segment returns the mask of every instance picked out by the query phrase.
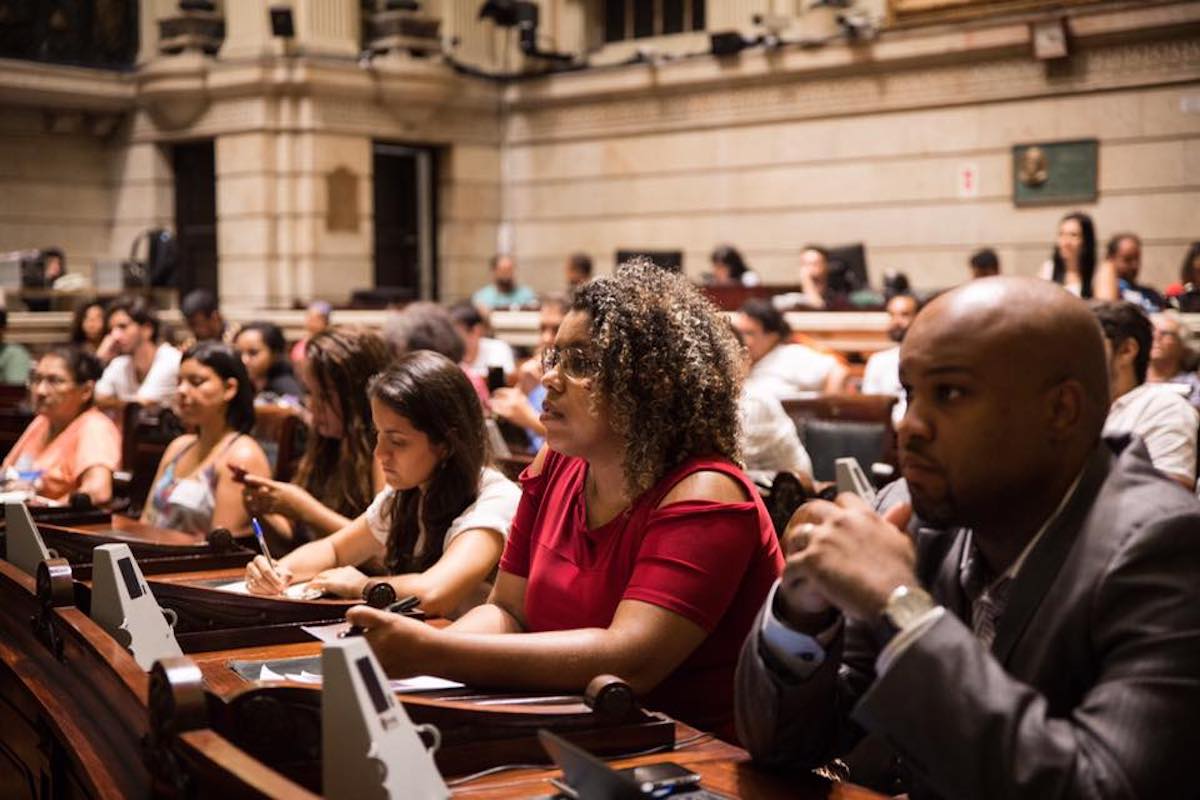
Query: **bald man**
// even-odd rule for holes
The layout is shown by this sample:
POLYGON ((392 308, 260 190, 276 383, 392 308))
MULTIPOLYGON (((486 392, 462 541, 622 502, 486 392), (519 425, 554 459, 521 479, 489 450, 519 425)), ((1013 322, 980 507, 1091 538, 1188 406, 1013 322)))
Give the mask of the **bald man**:
POLYGON ((854 781, 916 798, 1115 798, 1195 796, 1191 760, 1200 747, 1200 501, 1153 468, 1139 439, 1100 439, 1108 404, 1105 346, 1100 328, 1086 304, 1053 285, 1027 278, 995 277, 972 282, 935 300, 919 313, 901 347, 901 377, 910 398, 898 430, 902 479, 883 491, 874 509, 853 495, 803 505, 785 531, 786 568, 744 647, 737 674, 737 723, 742 742, 761 763, 807 769, 843 756, 854 781))

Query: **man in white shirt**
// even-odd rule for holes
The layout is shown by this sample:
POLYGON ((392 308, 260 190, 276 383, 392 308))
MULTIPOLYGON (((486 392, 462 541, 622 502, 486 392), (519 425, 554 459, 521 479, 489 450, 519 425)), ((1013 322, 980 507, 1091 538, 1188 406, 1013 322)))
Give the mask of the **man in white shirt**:
POLYGON ((488 379, 491 367, 501 367, 506 379, 516 371, 513 349, 506 342, 486 336, 487 328, 487 320, 477 307, 471 303, 465 301, 450 307, 450 313, 458 331, 464 342, 464 352, 463 363, 482 379, 488 379))
POLYGON ((789 343, 792 332, 782 314, 767 299, 755 298, 747 301, 734 317, 733 323, 743 339, 752 364, 747 380, 756 383, 760 389, 781 399, 801 394, 817 392, 836 393, 843 391, 848 370, 836 357, 822 353, 804 345, 789 343))
POLYGON ((118 355, 110 362, 96 385, 95 392, 99 405, 115 406, 120 402, 134 401, 145 404, 164 404, 173 396, 177 387, 181 353, 169 344, 158 344, 159 320, 143 298, 121 297, 114 301, 107 311, 106 323, 118 355))
POLYGON ((867 361, 861 389, 864 394, 894 395, 898 399, 892 410, 893 425, 898 424, 904 414, 906 406, 905 394, 899 379, 899 345, 920 308, 917 299, 910 294, 899 294, 889 300, 886 307, 888 315, 888 334, 890 339, 897 342, 896 346, 873 354, 867 361))
POLYGON ((1197 438, 1200 416, 1186 399, 1188 387, 1176 384, 1147 383, 1146 379, 1153 338, 1153 326, 1145 314, 1135 305, 1126 301, 1096 303, 1092 308, 1104 331, 1109 364, 1112 403, 1104 428, 1106 437, 1122 431, 1141 437, 1156 468, 1190 489, 1196 482, 1197 438))

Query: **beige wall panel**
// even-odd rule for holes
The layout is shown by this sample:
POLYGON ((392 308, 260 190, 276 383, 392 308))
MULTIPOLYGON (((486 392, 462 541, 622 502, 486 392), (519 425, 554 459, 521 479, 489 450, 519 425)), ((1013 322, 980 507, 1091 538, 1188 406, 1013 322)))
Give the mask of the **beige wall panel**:
POLYGON ((133 143, 116 149, 111 164, 111 170, 114 180, 123 181, 154 181, 171 183, 173 179, 172 166, 168 149, 154 143, 133 143))
POLYGON ((502 166, 501 152, 499 148, 465 144, 457 144, 443 150, 439 155, 439 177, 443 182, 466 181, 485 183, 499 183, 502 179, 501 164, 502 166))
POLYGON ((295 168, 306 172, 325 173, 339 167, 346 167, 360 176, 370 175, 372 160, 372 144, 370 139, 363 137, 357 137, 326 135, 300 135, 296 137, 295 168))
POLYGON ((53 246, 61 247, 67 254, 69 270, 74 271, 90 270, 90 264, 94 259, 106 257, 109 252, 110 225, 103 221, 91 222, 72 222, 68 224, 50 218, 14 220, 0 218, 0 252, 7 252, 12 250, 37 249, 53 246))
POLYGON ((0 195, 0 218, 11 220, 22 220, 57 219, 67 224, 111 223, 112 215, 112 192, 110 187, 67 183, 32 182, 23 180, 5 180, 0 195))
POLYGON ((1103 191, 1145 191, 1150 187, 1161 189, 1200 185, 1200 135, 1194 138, 1151 141, 1105 146, 1103 142, 1100 158, 1100 185, 1103 191))
POLYGON ((233 175, 221 175, 217 181, 217 205, 222 220, 240 218, 249 215, 268 215, 276 212, 274 194, 271 190, 270 181, 263 175, 237 173, 233 175))
MULTIPOLYGON (((227 258, 269 255, 272 251, 275 239, 274 216, 247 216, 227 219, 219 216, 217 228, 218 251, 222 265, 222 274, 224 274, 224 263, 227 258)), ((231 291, 240 285, 236 280, 230 284, 222 284, 223 293, 231 291)))
POLYGON ((457 257, 480 258, 484 260, 494 254, 497 244, 497 226, 494 222, 470 220, 445 220, 439 227, 439 254, 444 259, 452 259, 457 257))
POLYGON ((674 133, 664 133, 512 146, 505 156, 505 175, 510 182, 595 175, 624 175, 647 171, 680 171, 850 159, 895 157, 916 154, 961 153, 1004 149, 1018 142, 1090 137, 1106 140, 1200 132, 1200 115, 1181 110, 1182 99, 1198 91, 1196 86, 1141 90, 1126 90, 1075 96, 881 114, 674 133))
POLYGON ((216 151, 217 173, 220 178, 242 175, 256 175, 268 170, 273 170, 278 162, 279 137, 272 133, 240 133, 218 136, 215 143, 216 151))
POLYGON ((173 213, 174 193, 173 186, 169 183, 142 181, 129 181, 117 185, 113 191, 113 196, 107 201, 113 218, 120 220, 138 220, 149 221, 161 218, 165 214, 169 215, 173 213))
POLYGON ((493 183, 456 182, 439 187, 439 220, 458 219, 477 219, 500 222, 502 207, 500 186, 493 183))
MULTIPOLYGON (((0 133, 0 180, 17 179, 27 182, 39 182, 75 185, 104 185, 110 183, 109 165, 113 153, 96 140, 86 136, 38 135, 7 135, 0 133)), ((0 107, 1 118, 8 110, 0 107)))

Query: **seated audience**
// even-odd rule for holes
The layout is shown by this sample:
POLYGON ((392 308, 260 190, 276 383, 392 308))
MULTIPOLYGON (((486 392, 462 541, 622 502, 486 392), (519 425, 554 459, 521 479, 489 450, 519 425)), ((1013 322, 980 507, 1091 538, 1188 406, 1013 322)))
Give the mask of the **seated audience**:
POLYGON ((69 340, 70 344, 94 355, 105 365, 116 355, 112 339, 107 336, 107 327, 105 321, 106 309, 104 303, 96 298, 79 303, 73 313, 69 340))
POLYGON ((708 279, 709 285, 720 286, 738 285, 747 286, 758 286, 761 282, 759 276, 747 267, 743 258, 739 251, 731 245, 719 245, 712 252, 710 259, 712 271, 708 279))
POLYGON ((236 532, 249 527, 249 517, 242 502, 240 477, 231 466, 252 475, 269 476, 269 463, 259 444, 249 434, 254 425, 253 388, 240 357, 226 344, 210 341, 196 344, 182 355, 176 410, 185 427, 196 432, 182 435, 168 445, 159 466, 140 520, 155 526, 204 535, 218 526, 236 532))
POLYGON ((524 490, 490 601, 443 629, 359 605, 347 617, 365 629, 367 639, 389 675, 434 674, 481 686, 580 691, 598 674, 621 675, 647 705, 703 729, 731 736, 732 678, 736 649, 782 564, 770 519, 754 487, 736 465, 739 352, 724 320, 685 278, 638 259, 619 268, 616 276, 595 278, 577 292, 553 347, 544 351, 547 445, 522 477, 524 490))
POLYGON ((1192 367, 1195 359, 1185 342, 1186 329, 1174 311, 1155 313, 1150 317, 1153 327, 1153 336, 1146 379, 1146 383, 1174 383, 1188 387, 1187 401, 1200 408, 1200 377, 1192 367))
POLYGON ((568 256, 565 269, 567 293, 569 293, 588 281, 591 277, 593 272, 593 263, 590 256, 582 252, 575 252, 568 256))
POLYGON ((830 286, 829 252, 824 248, 816 245, 807 245, 801 253, 800 278, 804 305, 813 309, 837 308, 845 306, 848 301, 846 296, 830 286))
POLYGON ((1072 293, 1085 299, 1117 300, 1119 295, 1118 286, 1113 264, 1105 259, 1097 268, 1095 228, 1091 217, 1081 212, 1074 212, 1064 216, 1059 225, 1057 240, 1051 259, 1042 264, 1041 277, 1059 284, 1072 293))
POLYGON ((209 341, 219 341, 231 344, 237 328, 227 325, 221 314, 216 296, 208 289, 195 289, 185 296, 180 305, 181 313, 191 334, 191 339, 187 344, 209 341))
POLYGON ((898 399, 892 410, 893 424, 897 426, 906 409, 905 393, 899 378, 900 344, 919 309, 919 301, 913 295, 902 294, 892 297, 885 307, 888 315, 888 337, 898 344, 894 347, 872 354, 866 364, 861 389, 863 394, 893 395, 898 399))
POLYGON ((506 377, 513 374, 516 370, 514 354, 512 348, 504 341, 487 336, 488 322, 477 306, 466 301, 453 305, 449 310, 457 330, 463 340, 464 350, 463 362, 473 373, 486 381, 491 368, 500 367, 506 377))
POLYGON ((993 248, 981 248, 971 255, 969 262, 973 280, 1000 274, 1000 264, 998 256, 993 248))
POLYGON ((290 355, 292 362, 297 365, 303 360, 307 343, 310 338, 329 328, 332 310, 332 306, 328 302, 322 301, 314 301, 308 305, 305 315, 304 326, 307 335, 295 343, 292 348, 290 355))
MULTIPOLYGON (((772 477, 779 472, 794 473, 808 489, 812 488, 812 466, 811 459, 800 440, 795 422, 788 415, 779 399, 752 382, 745 381, 738 399, 740 442, 743 462, 747 473, 757 482, 763 485, 770 485, 772 477)), ((743 374, 750 369, 750 357, 740 330, 730 325, 741 349, 743 374)))
POLYGON ((789 343, 792 332, 782 313, 775 308, 768 299, 753 298, 748 300, 734 317, 734 324, 744 339, 752 364, 747 380, 759 384, 762 390, 781 398, 812 392, 838 393, 842 391, 848 374, 847 368, 834 356, 821 353, 802 344, 789 343))
POLYGON ((492 413, 525 430, 533 452, 540 450, 544 442, 545 428, 540 419, 546 389, 542 382, 541 353, 552 346, 567 309, 568 302, 566 297, 561 295, 542 296, 539 312, 539 346, 534 358, 529 359, 520 367, 517 386, 498 389, 492 392, 490 402, 492 413))
POLYGON ((87 494, 96 505, 111 501, 113 472, 121 465, 121 435, 113 422, 93 405, 95 384, 102 371, 96 357, 76 347, 54 348, 43 355, 28 377, 32 403, 37 414, 4 459, 2 466, 26 473, 40 472, 35 484, 38 495, 56 501, 65 501, 75 492, 87 494))
POLYGON ((438 304, 430 302, 416 302, 408 305, 399 311, 390 314, 383 327, 383 334, 397 357, 413 351, 428 350, 439 353, 459 364, 476 390, 485 409, 489 407, 489 394, 486 382, 464 363, 465 344, 449 312, 438 304))
POLYGON ((1200 501, 1153 470, 1142 443, 1125 437, 1100 439, 1108 404, 1104 339, 1086 304, 1035 279, 1002 277, 967 284, 932 301, 918 314, 902 345, 901 372, 911 400, 898 431, 903 478, 880 493, 878 514, 854 494, 803 505, 783 534, 787 564, 744 645, 737 675, 737 722, 743 743, 758 762, 801 772, 843 757, 853 782, 911 798, 1117 798, 1189 796, 1192 755, 1200 746, 1200 728, 1193 724, 1200 691, 1200 501))
POLYGON ((32 362, 29 352, 23 345, 5 341, 8 317, 7 309, 0 308, 0 383, 8 385, 21 385, 25 383, 30 373, 32 362))
POLYGON ((1153 325, 1133 303, 1119 302, 1096 303, 1093 309, 1104 331, 1108 356, 1112 403, 1104 429, 1105 436, 1122 432, 1135 434, 1142 439, 1155 467, 1189 488, 1194 486, 1197 456, 1197 433, 1200 417, 1185 397, 1189 392, 1188 387, 1172 383, 1147 383, 1146 379, 1153 341, 1153 325))
POLYGON ((1124 232, 1115 235, 1109 239, 1106 248, 1106 258, 1118 280, 1119 298, 1139 306, 1145 314, 1152 314, 1165 308, 1165 301, 1162 295, 1153 288, 1136 283, 1141 265, 1141 240, 1135 233, 1124 232))
POLYGON ((246 566, 247 586, 254 593, 277 594, 293 582, 309 579, 309 587, 342 597, 363 598, 365 590, 378 581, 390 583, 398 597, 416 596, 426 614, 454 618, 486 599, 490 578, 499 560, 521 494, 517 486, 487 464, 487 446, 481 404, 463 372, 451 360, 430 351, 416 351, 401 358, 392 368, 372 379, 367 390, 378 435, 375 452, 386 476, 387 486, 352 523, 320 541, 309 543, 281 559, 275 567, 262 555, 246 566), (384 560, 389 577, 372 579, 356 568, 366 560, 380 555, 384 560))
POLYGON ((310 337, 299 371, 311 416, 311 428, 293 483, 247 475, 242 498, 250 515, 269 515, 270 531, 293 546, 326 536, 345 527, 359 517, 385 485, 383 472, 374 456, 375 436, 368 396, 364 389, 371 377, 385 370, 392 361, 391 349, 379 334, 365 329, 338 326, 310 337))
POLYGON ((114 405, 120 402, 134 401, 145 404, 163 404, 174 396, 178 383, 180 351, 168 344, 158 344, 159 320, 143 298, 137 297, 121 297, 112 302, 106 311, 106 322, 115 355, 105 369, 96 386, 97 401, 102 405, 114 405))
POLYGON ((241 358, 256 392, 255 403, 274 403, 297 404, 305 392, 296 377, 286 353, 286 341, 280 328, 271 322, 251 322, 241 327, 234 339, 234 346, 241 358))
POLYGON ((474 304, 486 310, 534 305, 537 300, 536 293, 531 289, 516 282, 516 262, 511 256, 499 254, 492 257, 490 264, 493 282, 476 291, 471 299, 474 304))
POLYGON ((1182 261, 1180 272, 1180 284, 1167 289, 1171 306, 1183 312, 1192 313, 1200 311, 1200 241, 1191 243, 1182 261))

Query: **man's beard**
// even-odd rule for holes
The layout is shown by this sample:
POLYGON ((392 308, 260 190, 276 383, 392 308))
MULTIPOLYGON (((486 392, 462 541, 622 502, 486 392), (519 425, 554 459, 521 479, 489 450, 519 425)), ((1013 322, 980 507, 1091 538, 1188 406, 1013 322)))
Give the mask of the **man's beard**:
POLYGON ((499 289, 505 293, 512 293, 515 283, 512 279, 497 279, 496 284, 499 289))
POLYGON ((887 332, 890 339, 896 343, 901 343, 905 336, 907 328, 889 328, 887 332))

